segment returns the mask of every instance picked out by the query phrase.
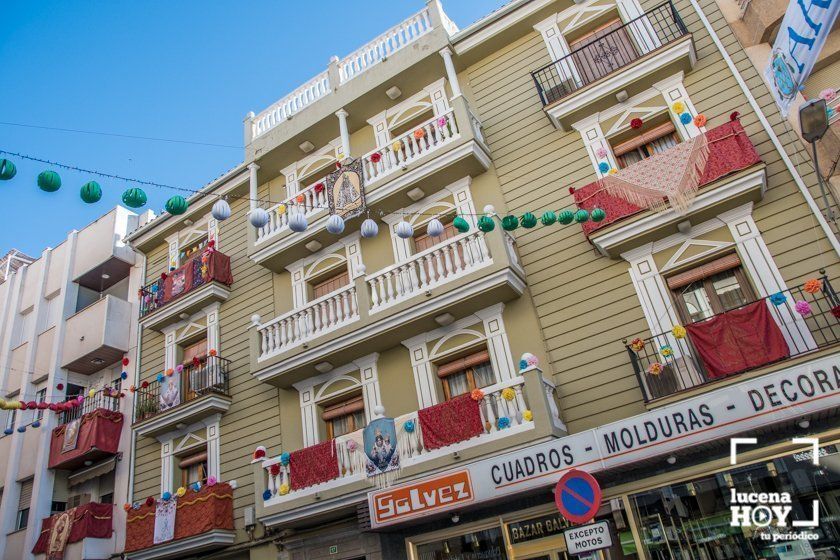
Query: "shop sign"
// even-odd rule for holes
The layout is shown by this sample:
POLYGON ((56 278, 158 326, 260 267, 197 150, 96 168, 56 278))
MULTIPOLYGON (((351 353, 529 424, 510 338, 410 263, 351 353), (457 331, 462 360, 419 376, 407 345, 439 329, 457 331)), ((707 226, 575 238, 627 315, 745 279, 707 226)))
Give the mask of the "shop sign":
POLYGON ((380 526, 390 524, 408 518, 427 515, 441 509, 446 509, 474 501, 474 494, 469 471, 461 470, 449 474, 394 487, 384 491, 369 493, 369 500, 372 526, 380 526))
POLYGON ((566 543, 568 554, 581 554, 605 548, 612 547, 612 541, 609 524, 606 520, 597 523, 584 525, 570 529, 564 532, 564 536, 566 543))
MULTIPOLYGON (((456 507, 465 501, 481 502, 555 484, 563 474, 573 468, 593 473, 672 453, 691 446, 744 433, 769 425, 799 418, 805 415, 840 406, 840 356, 832 355, 723 388, 621 421, 475 462, 451 474, 464 477, 466 468, 471 483, 468 500, 452 500, 446 504, 436 501, 434 507, 426 507, 421 501, 416 508, 401 501, 398 511, 396 498, 385 492, 369 493, 373 527, 378 525, 373 513, 379 510, 390 523, 456 507)), ((406 486, 412 488, 425 483, 419 481, 406 486)))
POLYGON ((563 516, 558 513, 552 513, 507 524, 508 535, 511 544, 518 544, 552 536, 561 534, 565 529, 569 528, 570 524, 563 516))

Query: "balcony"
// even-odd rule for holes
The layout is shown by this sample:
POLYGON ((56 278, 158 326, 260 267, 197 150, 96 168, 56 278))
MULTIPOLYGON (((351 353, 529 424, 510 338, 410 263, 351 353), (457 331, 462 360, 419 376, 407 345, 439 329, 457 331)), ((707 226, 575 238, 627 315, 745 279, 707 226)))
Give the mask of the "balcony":
MULTIPOLYGON (((562 433, 565 428, 560 420, 553 387, 536 367, 528 367, 512 380, 485 388, 478 400, 467 394, 423 410, 395 417, 396 445, 401 469, 399 480, 408 480, 436 470, 451 467, 453 452, 463 461, 562 433), (444 416, 458 418, 458 426, 432 423, 431 419, 444 416)), ((363 429, 277 458, 254 459, 257 513, 259 519, 268 526, 278 525, 324 512, 324 508, 336 509, 363 500, 370 486, 365 467, 363 429), (320 468, 297 472, 294 466, 299 463, 318 464, 320 468)))
POLYGON ((549 118, 560 130, 567 130, 571 124, 584 117, 615 105, 615 93, 625 90, 631 97, 647 89, 658 81, 682 71, 689 71, 696 62, 693 41, 672 2, 667 2, 574 50, 567 55, 533 72, 532 76, 542 103, 549 118))
MULTIPOLYGON (((408 200, 406 193, 419 185, 427 197, 462 177, 479 175, 488 169, 490 164, 489 150, 484 142, 480 124, 462 96, 452 100, 452 109, 428 120, 390 142, 388 146, 376 148, 361 157, 363 170, 366 204, 372 215, 405 205, 408 200)), ((305 246, 314 240, 326 247, 335 242, 335 236, 325 230, 329 210, 323 178, 319 178, 294 195, 275 204, 263 204, 269 215, 269 224, 249 234, 249 257, 256 262, 277 272, 283 271, 287 265, 310 254, 305 246), (299 233, 291 232, 288 226, 290 215, 301 212, 306 216, 308 224, 306 231, 299 233)), ((348 221, 346 233, 359 226, 361 219, 348 221)))
POLYGON ((822 275, 820 289, 815 293, 807 293, 801 285, 764 298, 686 326, 687 334, 684 338, 677 338, 670 332, 634 337, 636 344, 625 342, 629 358, 646 402, 650 402, 715 384, 754 371, 766 370, 777 364, 781 367, 796 359, 835 345, 840 341, 840 300, 827 277, 822 275), (805 301, 811 310, 804 315, 797 311, 796 304, 805 301), (667 358, 663 357, 663 347, 673 354, 667 358))
POLYGON ((196 363, 184 366, 180 371, 172 374, 178 382, 171 394, 167 394, 168 384, 168 376, 162 384, 154 380, 148 383, 147 387, 138 388, 135 394, 135 417, 134 430, 141 436, 155 436, 170 430, 180 423, 188 424, 202 420, 212 415, 226 412, 230 406, 229 383, 230 360, 217 356, 208 356, 196 363))
POLYGON ((74 282, 98 292, 106 290, 128 277, 136 257, 135 253, 123 240, 127 234, 137 227, 139 217, 126 208, 118 206, 78 232, 77 246, 85 248, 76 252, 72 274, 74 282))
POLYGON ((59 557, 50 552, 50 543, 53 538, 53 529, 61 519, 61 526, 70 521, 69 535, 66 541, 66 546, 62 548, 62 557, 66 560, 84 560, 96 558, 110 558, 114 552, 113 529, 113 521, 114 505, 91 502, 51 516, 42 520, 41 531, 31 554, 38 555, 43 554, 48 558, 59 557))
POLYGON ((181 320, 181 314, 191 315, 211 303, 224 301, 228 298, 233 280, 230 268, 230 258, 211 247, 192 258, 176 269, 140 289, 140 321, 142 326, 158 330, 181 320))
MULTIPOLYGON (((625 252, 642 245, 678 232, 677 223, 688 220, 696 224, 717 216, 722 212, 752 201, 756 202, 762 199, 766 185, 765 169, 755 148, 739 122, 734 120, 707 131, 708 155, 704 170, 699 180, 699 189, 693 202, 686 212, 678 213, 671 208, 658 212, 643 209, 607 192, 599 180, 574 190, 573 196, 579 208, 590 210, 600 208, 606 210, 606 218, 600 222, 584 222, 581 227, 589 240, 603 255, 616 258, 625 252)), ((650 165, 653 158, 648 158, 629 167, 650 165)), ((668 158, 668 150, 655 157, 668 158)), ((620 170, 616 177, 622 176, 620 170)))
POLYGON ((51 436, 49 462, 48 467, 52 469, 73 470, 117 454, 124 420, 123 415, 114 408, 118 398, 106 397, 112 401, 107 403, 104 396, 99 399, 94 398, 90 406, 93 410, 80 415, 76 419, 73 412, 64 412, 69 416, 62 416, 62 421, 67 421, 53 429, 51 436), (93 407, 102 402, 103 407, 93 407))
POLYGON ((312 371, 314 364, 327 360, 346 363, 371 352, 383 350, 414 333, 436 328, 434 317, 447 312, 459 319, 493 303, 509 301, 520 296, 524 289, 524 273, 519 262, 513 238, 501 229, 486 235, 474 229, 419 253, 406 260, 369 275, 356 277, 350 285, 267 322, 254 324, 251 370, 259 380, 288 386, 312 371))
POLYGON ((177 498, 177 511, 175 516, 174 539, 154 545, 156 505, 142 504, 139 509, 132 509, 127 513, 125 552, 128 559, 135 560, 142 560, 195 557, 201 553, 231 545, 235 539, 233 511, 233 488, 226 483, 218 483, 212 486, 205 485, 197 492, 191 489, 182 497, 177 498))
POLYGON ((62 359, 62 367, 75 372, 88 375, 95 373, 117 362, 129 350, 129 333, 132 320, 132 305, 128 302, 111 295, 106 296, 86 307, 67 319, 67 335, 64 340, 62 359))

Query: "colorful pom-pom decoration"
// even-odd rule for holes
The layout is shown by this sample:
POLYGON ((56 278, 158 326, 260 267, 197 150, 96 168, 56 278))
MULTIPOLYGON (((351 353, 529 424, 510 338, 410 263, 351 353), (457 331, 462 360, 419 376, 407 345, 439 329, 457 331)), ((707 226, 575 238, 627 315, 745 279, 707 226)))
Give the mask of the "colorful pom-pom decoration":
POLYGON ((80 197, 83 202, 90 204, 98 202, 102 196, 102 190, 100 185, 95 181, 89 181, 82 186, 80 190, 80 197))
POLYGON ((196 481, 192 486, 192 489, 196 492, 200 491, 201 487, 202 487, 200 482, 196 481))
POLYGON ((95 389, 90 389, 88 393, 88 395, 90 398, 94 398, 96 393, 95 389))
POLYGON ((481 216, 478 220, 477 224, 480 231, 487 233, 493 231, 495 227, 495 223, 492 217, 488 216, 481 216))
POLYGON ((427 234, 434 238, 439 237, 444 234, 445 229, 444 226, 440 220, 436 218, 432 218, 427 225, 427 234))
POLYGON ((660 354, 661 354, 663 358, 668 359, 672 357, 673 357, 673 350, 671 346, 666 344, 667 345, 662 345, 660 348, 660 354))
POLYGON ((207 482, 207 486, 212 486, 216 485, 218 481, 216 477, 212 475, 208 477, 207 482))
POLYGON ((290 454, 287 452, 283 452, 280 456, 280 460, 281 464, 285 466, 289 465, 290 459, 290 454))
POLYGON ((47 170, 40 173, 37 178, 37 183, 40 189, 46 192, 54 192, 60 189, 61 185, 61 179, 58 173, 51 170, 47 170))
POLYGON ((391 144, 392 151, 397 152, 401 150, 402 148, 402 142, 398 140, 394 142, 391 144))
POLYGON ((506 231, 513 231, 519 227, 519 221, 517 217, 512 215, 508 215, 502 218, 502 228, 506 231))
POLYGON ((787 300, 787 296, 782 292, 778 292, 773 294, 769 297, 771 303, 777 307, 783 305, 787 300))
POLYGON ((501 430, 501 429, 505 429, 509 427, 511 423, 509 418, 504 416, 497 419, 497 428, 501 430))
POLYGON ((402 239, 410 239, 414 234, 413 226, 408 222, 402 219, 396 226, 395 231, 397 236, 402 239))
POLYGON ((610 164, 604 161, 601 161, 598 165, 599 172, 603 174, 605 174, 610 170, 611 166, 610 164))
POLYGON ((693 119, 690 113, 684 112, 685 113, 681 113, 679 117, 680 121, 683 125, 687 125, 691 123, 692 123, 693 119))
POLYGON ((619 172, 618 171, 618 170, 614 168, 613 168, 609 170, 608 175, 614 175, 619 172))
POLYGON ((295 212, 290 215, 288 223, 289 229, 294 232, 298 233, 302 232, 306 230, 308 225, 307 219, 303 212, 295 212))
POLYGON ((131 504, 127 503, 126 502, 123 506, 124 511, 129 512, 132 508, 131 504))
POLYGON ((522 412, 522 416, 523 420, 529 422, 533 420, 533 414, 531 410, 527 409, 522 412))
POLYGON ((807 293, 811 294, 815 294, 819 292, 823 289, 823 283, 821 279, 815 278, 806 281, 803 286, 803 290, 807 293))
POLYGON ((663 365, 659 362, 655 362, 651 364, 647 367, 647 372, 652 375, 656 376, 662 373, 663 369, 663 365))
POLYGON ((553 225, 557 220, 556 214, 552 211, 545 211, 540 218, 542 225, 547 226, 553 225))
POLYGON ((812 314, 812 309, 810 305, 807 301, 801 300, 796 302, 794 306, 794 310, 802 316, 806 316, 812 314))
POLYGON ((443 116, 437 119, 437 127, 442 128, 446 127, 446 126, 448 122, 447 117, 443 116))
POLYGON ((64 390, 64 386, 63 383, 59 383, 56 385, 56 389, 59 391, 63 391, 64 390))
POLYGON ((672 105, 672 109, 674 113, 679 114, 683 113, 685 110, 685 104, 681 101, 677 101, 672 105))
POLYGON ((263 446, 258 446, 255 450, 253 454, 253 459, 256 460, 262 459, 266 457, 267 452, 265 447, 263 446))
POLYGON ((477 402, 481 401, 484 397, 484 392, 480 389, 473 389, 470 394, 471 399, 477 402))
POLYGON ((502 398, 508 401, 512 401, 516 396, 515 390, 509 387, 504 389, 501 393, 502 398))
POLYGON ((380 162, 382 157, 381 153, 379 152, 373 152, 369 157, 370 161, 375 164, 380 162))
POLYGON ((643 123, 642 119, 638 118, 633 118, 630 122, 630 127, 633 129, 637 129, 635 130, 642 128, 643 124, 643 123))
POLYGON ((155 504, 155 501, 153 497, 151 496, 149 496, 145 501, 146 506, 151 506, 155 504))
POLYGON ((320 183, 315 184, 313 188, 314 192, 317 194, 323 193, 325 189, 325 184, 322 182, 318 182, 320 183))
POLYGON ((159 373, 156 378, 158 383, 163 383, 165 380, 165 376, 163 373, 159 373))
POLYGON ((129 365, 130 361, 128 357, 123 357, 121 361, 121 363, 124 367, 129 365))
POLYGON ((598 208, 594 208, 590 213, 590 218, 592 221, 597 223, 603 221, 606 217, 606 213, 604 209, 598 208))
POLYGON ((520 223, 523 228, 529 229, 535 227, 537 223, 537 219, 535 215, 530 212, 525 212, 520 219, 520 223))
POLYGON ((281 203, 277 205, 276 209, 276 213, 281 216, 285 214, 287 209, 286 205, 281 203))
POLYGON ((366 218, 362 223, 360 227, 360 233, 363 238, 373 238, 377 236, 379 229, 377 224, 372 218, 366 218))
POLYGON ((125 380, 128 378, 128 374, 126 371, 122 371, 120 375, 121 379, 125 380))
POLYGON ((9 180, 13 178, 16 174, 17 170, 15 164, 11 161, 7 159, 0 159, 0 180, 9 180))
POLYGON ((465 233, 469 231, 469 224, 466 219, 461 216, 457 216, 453 221, 453 227, 460 233, 465 233))
POLYGON ((265 489, 262 495, 264 501, 265 501, 269 500, 272 496, 272 494, 270 490, 269 489, 265 489))
POLYGON ((344 231, 345 227, 345 223, 343 218, 336 214, 334 214, 329 216, 325 227, 328 232, 335 235, 339 235, 344 231))
POLYGON ((703 114, 699 114, 694 117, 693 122, 696 127, 701 128, 705 126, 707 122, 707 118, 703 114))
POLYGON ((681 325, 675 325, 672 329, 673 336, 677 339, 682 339, 686 337, 687 333, 686 328, 681 325))
POLYGON ((574 215, 574 220, 578 223, 583 223, 589 220, 589 212, 584 209, 579 209, 574 215))
POLYGON ((563 225, 567 225, 571 224, 574 220, 574 213, 569 210, 563 210, 558 213, 558 222, 563 225))
POLYGON ((407 420, 403 425, 403 427, 406 433, 413 433, 415 430, 415 425, 414 421, 411 420, 407 420))
POLYGON ((218 199, 213 205, 211 210, 211 214, 213 218, 219 221, 224 221, 228 219, 231 215, 231 209, 229 203, 223 199, 218 199))
POLYGON ((644 348, 646 343, 644 339, 636 337, 631 341, 630 346, 633 351, 637 353, 641 352, 644 348))
POLYGON ((26 426, 21 425, 21 426, 18 427, 17 430, 19 433, 24 433, 26 430, 26 426))
POLYGON ((538 366, 539 362, 538 358, 534 354, 526 352, 522 354, 519 363, 519 368, 521 372, 529 368, 538 366))
POLYGON ((171 499, 172 495, 169 491, 165 491, 161 496, 164 501, 167 501, 171 499))
POLYGON ((147 195, 142 189, 134 187, 136 188, 130 188, 124 191, 121 198, 123 203, 130 208, 139 208, 143 206, 147 203, 147 195))
POLYGON ((286 495, 289 493, 290 489, 289 485, 284 483, 280 485, 278 489, 278 493, 281 495, 286 495))
POLYGON ((182 215, 187 211, 188 207, 188 202, 184 197, 179 195, 175 195, 168 199, 165 205, 165 209, 169 214, 174 215, 182 215))
POLYGON ((276 463, 273 464, 269 466, 269 473, 273 476, 277 476, 280 474, 281 470, 281 465, 276 463))
POLYGON ((603 147, 599 147, 596 151, 595 153, 596 157, 600 159, 604 159, 606 158, 608 154, 607 150, 603 147))
POLYGON ((425 137, 426 133, 424 129, 420 128, 414 131, 413 135, 415 139, 419 140, 425 137))
POLYGON ((186 493, 186 488, 184 487, 179 487, 176 492, 175 494, 177 497, 181 497, 185 495, 186 493))

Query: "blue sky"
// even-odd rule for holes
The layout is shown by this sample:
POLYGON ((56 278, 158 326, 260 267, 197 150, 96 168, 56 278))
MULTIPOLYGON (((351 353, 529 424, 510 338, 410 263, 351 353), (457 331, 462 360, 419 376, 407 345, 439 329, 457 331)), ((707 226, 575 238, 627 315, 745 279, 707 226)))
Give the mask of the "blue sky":
MULTIPOLYGON (((423 0, 309 0, 305 2, 273 1, 201 1, 88 2, 5 0, 0 31, 0 122, 85 130, 241 146, 243 141, 242 119, 249 110, 258 112, 322 70, 332 55, 344 56, 424 6, 423 0)), ((241 161, 243 150, 42 130, 0 124, 0 149, 120 175, 187 187, 199 187, 241 161)), ((57 245, 72 228, 80 229, 119 202, 122 191, 132 185, 59 169, 63 186, 56 194, 39 191, 35 178, 47 165, 13 158, 19 170, 15 179, 0 183, 3 210, 0 225, 0 255, 13 247, 37 256, 45 247, 57 245), (88 206, 78 196, 80 185, 93 178, 103 186, 103 200, 88 206)), ((504 0, 444 0, 444 10, 462 28, 502 4, 504 0)), ((148 187, 149 207, 158 212, 172 191, 148 187)))

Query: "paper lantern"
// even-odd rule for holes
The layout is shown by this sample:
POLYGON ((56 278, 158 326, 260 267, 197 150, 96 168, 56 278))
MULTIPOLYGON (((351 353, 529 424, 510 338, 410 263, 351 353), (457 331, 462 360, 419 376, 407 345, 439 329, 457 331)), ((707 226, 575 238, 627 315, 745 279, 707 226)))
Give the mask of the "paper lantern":
POLYGON ((179 195, 175 195, 167 200, 165 206, 165 210, 169 213, 173 215, 180 215, 185 213, 188 208, 188 203, 185 198, 179 195))
POLYGON ((56 192, 61 186, 61 181, 60 176, 56 172, 49 170, 41 172, 38 176, 37 183, 40 189, 46 192, 56 192))
POLYGON ((578 223, 583 223, 589 220, 589 212, 583 209, 579 209, 574 215, 574 220, 578 223))
POLYGON ((395 230, 398 237, 402 239, 408 239, 412 237, 414 232, 411 224, 404 220, 401 220, 396 226, 395 230))
POLYGON ((308 225, 307 220, 305 216, 302 212, 295 212, 290 215, 288 225, 291 231, 300 233, 306 230, 308 225))
POLYGON ((102 196, 102 190, 99 184, 95 181, 89 181, 82 186, 80 190, 80 197, 84 202, 89 204, 98 202, 102 196))
POLYGON ((557 219, 556 214, 552 211, 547 211, 542 214, 541 219, 541 223, 545 226, 549 226, 555 223, 557 219))
POLYGON ((139 208, 143 206, 147 203, 147 195, 142 189, 134 187, 136 188, 130 188, 124 191, 122 195, 122 202, 127 206, 131 208, 139 208))
POLYGON ((14 432, 15 431, 11 428, 6 428, 3 433, 6 435, 12 435, 14 432))
POLYGON ((593 222, 600 222, 604 220, 606 216, 606 212, 600 208, 595 208, 590 212, 590 217, 593 222))
POLYGON ((0 180, 9 180, 13 178, 16 174, 16 167, 13 162, 7 159, 0 159, 0 180))
POLYGON ((432 218, 427 225, 427 234, 432 237, 438 237, 444 234, 444 227, 441 221, 436 218, 432 218))
POLYGON ((39 428, 41 424, 40 423, 38 420, 36 420, 31 424, 32 428, 39 428))
POLYGON ((378 234, 378 225, 373 219, 367 218, 362 223, 360 229, 361 236, 364 238, 375 238, 378 234))
POLYGON ((520 219, 520 223, 524 228, 529 229, 534 227, 537 223, 537 219, 535 215, 530 212, 525 212, 520 219))
POLYGON ((230 206, 226 200, 218 199, 214 204, 211 210, 212 217, 219 221, 224 221, 228 219, 231 214, 231 210, 230 206))
POLYGON ((567 225, 571 224, 574 220, 574 213, 569 210, 562 210, 558 215, 558 222, 563 225, 567 225))
POLYGON ((478 220, 478 227, 481 231, 486 233, 493 231, 495 227, 495 223, 493 219, 489 216, 481 216, 478 220))
POLYGON ((264 209, 260 208, 256 208, 251 210, 249 214, 249 221, 251 225, 258 229, 263 227, 268 223, 270 219, 268 213, 264 209))
POLYGON ((453 221, 453 227, 460 233, 466 233, 469 229, 469 224, 462 216, 457 216, 453 221))
POLYGON ((519 224, 519 221, 517 217, 512 215, 507 215, 502 220, 502 228, 506 231, 512 231, 518 228, 519 224))
POLYGON ((342 217, 338 215, 334 214, 329 216, 326 225, 326 229, 329 233, 337 235, 341 234, 345 228, 345 223, 342 217))
POLYGON ((26 426, 21 425, 21 426, 18 427, 17 430, 19 433, 24 433, 26 430, 26 426))

